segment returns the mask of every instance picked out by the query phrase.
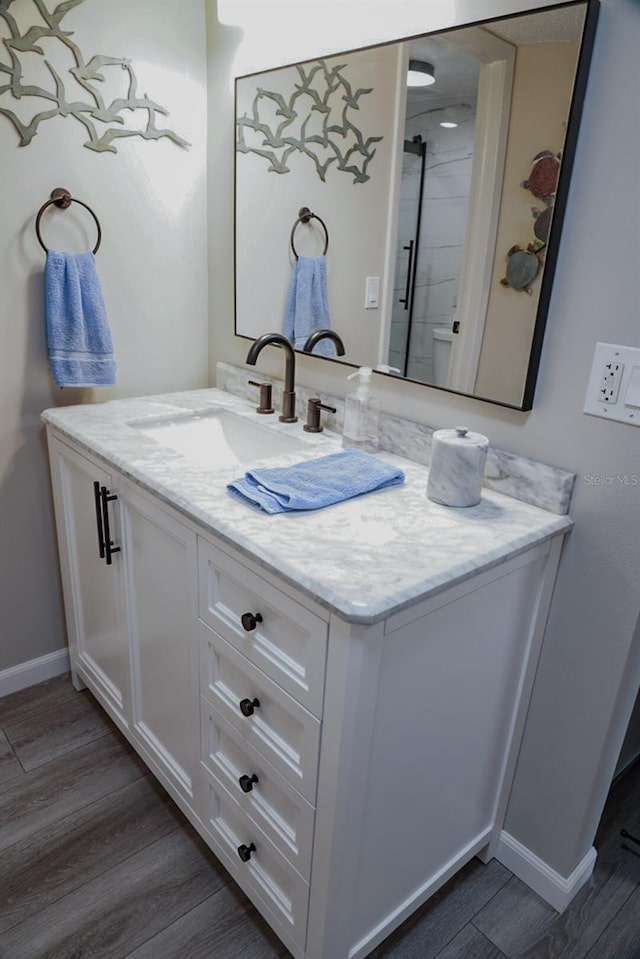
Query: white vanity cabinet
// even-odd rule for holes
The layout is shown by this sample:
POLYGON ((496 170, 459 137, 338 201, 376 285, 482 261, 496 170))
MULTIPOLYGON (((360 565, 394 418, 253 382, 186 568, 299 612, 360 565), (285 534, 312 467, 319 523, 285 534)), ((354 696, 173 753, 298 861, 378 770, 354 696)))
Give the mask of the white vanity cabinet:
POLYGON ((563 538, 549 534, 468 575, 366 623, 330 610, 284 578, 229 543, 62 437, 49 425, 51 465, 73 671, 99 699, 296 959, 362 959, 473 856, 490 858, 500 835, 563 538), (94 482, 118 498, 107 502, 114 546, 120 547, 109 567, 98 555, 94 482))
POLYGON ((307 947, 309 956, 364 957, 475 854, 490 859, 501 829, 554 578, 559 541, 533 549, 369 627, 351 626, 332 618, 328 656, 315 837, 307 947))
POLYGON ((322 608, 227 546, 216 546, 208 533, 198 539, 202 753, 202 821, 208 842, 295 956, 310 959, 364 957, 475 854, 489 858, 500 831, 553 584, 560 541, 547 542, 371 625, 352 624, 322 608))
POLYGON ((192 810, 196 804, 195 783, 198 767, 199 714, 197 696, 197 635, 193 612, 196 602, 196 537, 193 531, 178 521, 172 512, 156 504, 131 483, 121 481, 119 488, 123 564, 131 667, 132 704, 132 727, 138 749, 154 771, 179 794, 192 810))
POLYGON ((258 572, 203 536, 198 539, 203 788, 202 818, 211 846, 295 955, 304 955, 311 879, 328 633, 328 612, 303 599, 263 570, 258 572))
POLYGON ((72 672, 76 685, 86 684, 176 799, 194 806, 193 782, 198 762, 197 637, 194 613, 196 598, 196 535, 115 470, 106 471, 100 461, 49 434, 49 449, 72 672), (106 535, 107 523, 114 550, 110 563, 101 542, 106 535))
MULTIPOLYGON (((72 675, 77 686, 85 680, 121 729, 128 730, 131 716, 131 695, 129 647, 124 615, 124 601, 120 562, 107 565, 105 557, 101 489, 110 490, 113 486, 112 474, 96 461, 89 459, 49 434, 49 452, 61 566, 68 637, 70 648, 72 675)), ((118 538, 119 528, 117 512, 111 502, 108 506, 113 528, 110 532, 118 538)))

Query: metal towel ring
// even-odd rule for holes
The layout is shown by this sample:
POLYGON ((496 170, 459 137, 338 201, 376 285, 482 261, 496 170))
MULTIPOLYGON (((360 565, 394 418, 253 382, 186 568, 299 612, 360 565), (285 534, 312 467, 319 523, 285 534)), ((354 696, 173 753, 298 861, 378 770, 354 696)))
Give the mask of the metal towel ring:
POLYGON ((325 235, 325 242, 323 255, 326 255, 329 241, 327 228, 323 220, 316 214, 310 211, 309 207, 301 207, 298 212, 298 217, 295 222, 292 229, 290 242, 293 253, 297 260, 298 256, 294 243, 294 237, 295 231, 300 223, 307 223, 313 218, 317 219, 323 228, 325 235))
POLYGON ((40 231, 40 221, 43 214, 46 209, 53 204, 62 209, 67 209, 72 202, 77 203, 88 211, 92 216, 95 222, 97 230, 97 242, 92 252, 94 254, 98 251, 101 241, 102 233, 100 223, 94 211, 85 203, 71 196, 70 192, 64 188, 55 188, 51 194, 51 199, 44 203, 38 212, 35 227, 38 240, 46 254, 49 251, 42 239, 40 231))

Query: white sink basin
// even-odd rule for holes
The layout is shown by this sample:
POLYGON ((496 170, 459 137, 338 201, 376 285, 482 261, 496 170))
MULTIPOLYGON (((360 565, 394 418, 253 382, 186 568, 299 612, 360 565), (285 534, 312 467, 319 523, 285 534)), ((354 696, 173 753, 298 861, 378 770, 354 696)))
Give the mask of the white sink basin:
POLYGON ((160 444, 187 457, 190 461, 210 469, 221 469, 229 467, 251 465, 260 460, 309 449, 301 438, 284 434, 226 410, 220 410, 207 413, 180 415, 128 423, 131 427, 160 444))

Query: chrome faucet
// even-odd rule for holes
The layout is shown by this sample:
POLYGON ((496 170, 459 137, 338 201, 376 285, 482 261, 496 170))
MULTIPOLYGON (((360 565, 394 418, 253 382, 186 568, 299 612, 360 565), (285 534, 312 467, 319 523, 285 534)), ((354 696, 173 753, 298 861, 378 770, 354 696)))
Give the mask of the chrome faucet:
POLYGON ((248 352, 245 362, 250 365, 255 365, 258 357, 263 348, 269 345, 274 345, 283 349, 285 353, 285 370, 282 409, 282 414, 279 418, 280 421, 290 423, 296 422, 298 418, 295 414, 295 394, 294 389, 295 367, 295 353, 289 340, 283 335, 279 333, 265 333, 256 339, 252 344, 248 352))
POLYGON ((335 345, 337 355, 341 356, 345 355, 345 348, 342 340, 339 335, 330 329, 319 329, 310 334, 303 347, 303 352, 310 354, 317 343, 323 339, 327 338, 333 341, 335 345))

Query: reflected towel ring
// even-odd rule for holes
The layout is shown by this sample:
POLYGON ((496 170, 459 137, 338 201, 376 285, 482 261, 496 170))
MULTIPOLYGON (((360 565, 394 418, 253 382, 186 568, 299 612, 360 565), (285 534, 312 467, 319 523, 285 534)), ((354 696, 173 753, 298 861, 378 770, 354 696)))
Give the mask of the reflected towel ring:
POLYGON ((53 204, 62 209, 67 209, 72 202, 77 203, 88 211, 94 219, 97 230, 97 242, 92 252, 95 254, 100 247, 102 233, 100 223, 96 215, 90 207, 82 201, 72 197, 68 190, 61 188, 55 188, 51 194, 51 199, 44 203, 37 214, 35 227, 38 240, 46 254, 49 251, 42 239, 40 231, 40 221, 43 214, 46 209, 53 204))
POLYGON ((329 241, 327 228, 323 220, 316 214, 310 211, 309 207, 301 207, 298 212, 298 217, 295 222, 292 229, 290 242, 293 253, 297 260, 298 256, 294 243, 294 235, 297 228, 300 223, 307 223, 313 218, 317 219, 323 228, 325 235, 325 242, 323 255, 326 255, 329 241))

